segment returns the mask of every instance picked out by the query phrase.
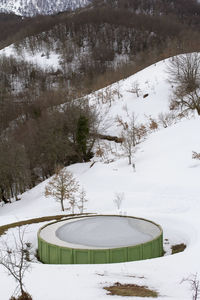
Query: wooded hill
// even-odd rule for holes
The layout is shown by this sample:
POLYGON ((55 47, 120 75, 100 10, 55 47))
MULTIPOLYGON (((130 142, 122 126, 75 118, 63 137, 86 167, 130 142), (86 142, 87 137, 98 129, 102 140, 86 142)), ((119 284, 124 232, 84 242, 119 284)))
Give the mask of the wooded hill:
POLYGON ((89 7, 72 12, 67 12, 52 16, 39 16, 32 18, 22 18, 11 15, 0 14, 0 25, 3 29, 0 33, 0 42, 1 48, 14 42, 18 57, 0 57, 0 127, 1 133, 0 156, 0 197, 4 202, 11 197, 20 193, 47 177, 52 175, 57 164, 66 165, 73 162, 87 160, 92 156, 92 146, 97 134, 98 117, 95 111, 91 111, 87 105, 81 106, 71 101, 120 79, 124 78, 145 67, 161 59, 184 52, 199 51, 200 47, 200 4, 194 0, 142 0, 130 0, 106 1, 96 0, 89 7), (24 49, 32 55, 42 51, 47 58, 50 52, 58 54, 60 58, 59 70, 47 69, 27 62, 20 58, 20 54, 24 49), (61 110, 55 110, 56 105, 67 102, 69 104, 61 110))

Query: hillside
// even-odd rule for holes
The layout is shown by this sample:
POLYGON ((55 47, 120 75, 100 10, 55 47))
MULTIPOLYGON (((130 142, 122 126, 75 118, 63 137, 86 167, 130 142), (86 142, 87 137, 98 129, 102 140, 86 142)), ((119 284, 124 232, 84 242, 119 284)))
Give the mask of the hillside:
MULTIPOLYGON (((10 13, 23 16, 48 15, 50 15, 69 10, 74 10, 78 8, 86 6, 89 4, 94 2, 94 5, 102 2, 101 0, 91 1, 93 0, 68 0, 50 1, 48 0, 44 1, 36 0, 38 1, 30 0, 0 0, 0 12, 6 13, 10 13)), ((137 11, 137 13, 155 14, 160 13, 169 14, 173 11, 180 14, 181 18, 182 17, 193 15, 197 17, 199 13, 199 9, 198 0, 193 0, 187 3, 186 1, 182 0, 175 1, 149 0, 138 1, 122 0, 113 1, 109 0, 103 1, 103 2, 111 7, 128 8, 137 11)), ((194 23, 197 20, 193 20, 194 23)))
MULTIPOLYGON (((0 0, 0 100, 0 259, 6 254, 13 256, 20 233, 16 227, 3 231, 3 225, 26 220, 27 226, 21 226, 25 231, 26 246, 32 246, 30 253, 26 252, 26 260, 32 259, 30 272, 25 275, 25 287, 35 300, 105 300, 111 298, 103 288, 116 282, 139 284, 157 291, 159 295, 157 299, 178 300, 188 300, 192 298, 191 287, 187 278, 200 278, 199 251, 200 246, 199 195, 200 148, 199 133, 200 119, 195 110, 200 113, 199 97, 200 89, 200 62, 199 58, 200 44, 200 2, 196 0, 63 0, 57 1, 13 0, 0 0), (142 261, 102 265, 46 265, 39 262, 37 254, 37 231, 45 223, 67 214, 81 212, 80 197, 86 193, 85 209, 87 213, 128 215, 149 219, 161 225, 164 232, 164 257, 142 261), (60 203, 54 200, 46 188, 55 173, 62 169, 71 171, 79 185, 79 192, 65 203, 65 210, 61 211, 60 203), (193 57, 191 81, 185 80, 181 70, 193 57), (183 252, 172 255, 172 246, 186 246, 183 252), (119 196, 122 200, 121 208, 117 207, 115 199, 119 196), (193 53, 181 60, 181 53, 193 53), (10 247, 5 253, 5 243, 10 247)), ((5 271, 0 260, 1 300, 9 300, 16 287, 16 282, 5 271)), ((111 296, 117 300, 118 296, 111 296)))
POLYGON ((11 15, 0 18, 5 29, 2 33, 0 56, 2 96, 4 100, 0 100, 0 130, 7 128, 11 122, 25 115, 28 122, 35 114, 40 116, 48 108, 55 104, 60 104, 73 99, 81 97, 129 76, 159 60, 181 53, 199 51, 198 12, 199 4, 194 1, 188 9, 186 4, 181 6, 182 0, 173 3, 173 7, 161 1, 152 1, 148 7, 146 0, 141 3, 128 1, 126 6, 122 1, 117 1, 114 6, 113 1, 95 1, 93 6, 70 13, 65 12, 61 14, 50 16, 40 16, 33 18, 17 18, 11 15), (48 97, 52 93, 55 97, 48 97), (4 48, 7 44, 11 45, 4 48))
POLYGON ((86 6, 86 5, 90 3, 90 0, 89 1, 85 0, 72 0, 50 1, 39 1, 25 0, 21 1, 5 0, 1 0, 0 3, 0 12, 13 13, 17 15, 25 16, 44 15, 49 15, 57 13, 68 10, 74 10, 80 7, 86 6))
MULTIPOLYGON (((164 129, 161 123, 158 129, 148 134, 145 140, 138 145, 133 157, 136 168, 135 172, 125 156, 120 146, 108 141, 100 145, 105 152, 105 156, 100 157, 94 156, 91 162, 74 164, 68 167, 86 190, 89 201, 87 205, 87 212, 110 214, 117 212, 113 200, 115 192, 123 192, 125 196, 121 209, 123 214, 147 218, 159 223, 164 229, 164 244, 167 254, 163 257, 149 260, 117 264, 99 265, 45 265, 36 262, 32 263, 32 269, 25 279, 26 287, 34 299, 62 300, 66 299, 66 293, 71 300, 110 299, 103 287, 115 282, 128 283, 135 283, 145 285, 159 292, 159 300, 164 299, 182 300, 191 299, 191 292, 187 282, 180 284, 181 280, 191 274, 200 273, 199 256, 200 239, 199 226, 199 182, 200 162, 192 159, 192 151, 199 151, 200 146, 199 135, 200 117, 194 117, 184 118, 164 129), (174 255, 170 255, 170 245, 184 243, 188 246, 184 252, 174 255), (91 167, 92 161, 96 163, 91 167)), ((137 116, 137 121, 144 124, 150 114, 156 121, 161 112, 166 113, 168 108, 171 86, 167 80, 167 66, 170 62, 166 60, 155 64, 128 78, 87 96, 90 105, 99 105, 106 122, 112 118, 112 122, 107 126, 107 134, 119 134, 122 130, 115 121, 117 114, 125 123, 134 111, 137 116), (140 85, 139 97, 130 91, 136 81, 140 85), (106 92, 112 95, 108 102, 101 102, 102 96, 106 92), (148 94, 147 98, 143 98, 144 94, 148 94)), ((47 215, 60 214, 60 205, 51 198, 45 198, 44 189, 48 179, 20 196, 22 200, 0 207, 0 225, 22 220, 47 215)), ((14 282, 8 278, 1 266, 0 271, 2 285, 1 292, 1 300, 7 300, 14 289, 14 282)), ((27 239, 37 248, 37 230, 42 224, 29 225, 26 235, 27 239)), ((5 238, 9 239, 16 229, 8 230, 5 238)), ((112 296, 114 300, 119 296, 112 296)))

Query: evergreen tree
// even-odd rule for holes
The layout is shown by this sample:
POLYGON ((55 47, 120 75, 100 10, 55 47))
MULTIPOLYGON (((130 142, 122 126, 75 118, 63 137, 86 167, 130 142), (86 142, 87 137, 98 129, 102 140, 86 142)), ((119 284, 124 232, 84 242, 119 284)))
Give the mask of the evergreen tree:
POLYGON ((81 157, 84 161, 87 161, 88 159, 87 146, 87 142, 89 134, 89 129, 88 118, 83 115, 81 115, 78 120, 77 126, 77 130, 76 139, 78 147, 78 151, 81 157))

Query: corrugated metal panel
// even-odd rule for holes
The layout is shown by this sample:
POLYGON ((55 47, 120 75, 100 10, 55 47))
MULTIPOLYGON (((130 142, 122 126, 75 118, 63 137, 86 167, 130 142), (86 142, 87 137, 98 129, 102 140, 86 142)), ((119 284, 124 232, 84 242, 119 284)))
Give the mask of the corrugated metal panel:
POLYGON ((106 249, 75 249, 57 246, 49 243, 40 238, 40 230, 38 233, 38 251, 41 262, 52 264, 93 264, 112 263, 141 260, 153 258, 163 256, 163 233, 161 228, 161 232, 159 236, 153 240, 146 243, 134 246, 118 248, 106 249))

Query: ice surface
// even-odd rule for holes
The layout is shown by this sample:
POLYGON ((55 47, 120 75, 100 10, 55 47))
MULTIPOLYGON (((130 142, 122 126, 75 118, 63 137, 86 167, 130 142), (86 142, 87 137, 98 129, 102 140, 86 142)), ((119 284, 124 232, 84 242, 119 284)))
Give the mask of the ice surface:
POLYGON ((98 247, 123 247, 127 246, 134 245, 146 242, 152 239, 159 234, 160 230, 157 226, 149 222, 142 220, 135 219, 126 217, 104 216, 96 216, 73 221, 65 224, 56 230, 56 236, 60 239, 69 243, 87 246, 98 247))

